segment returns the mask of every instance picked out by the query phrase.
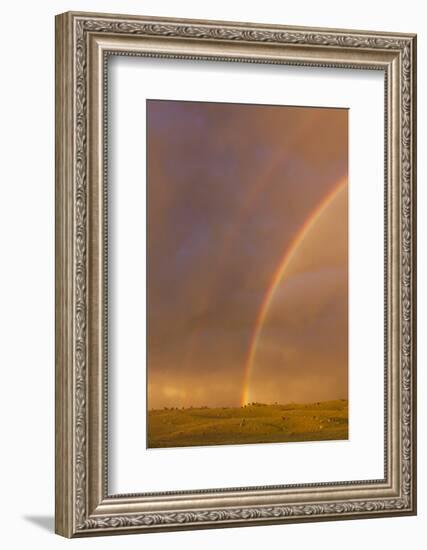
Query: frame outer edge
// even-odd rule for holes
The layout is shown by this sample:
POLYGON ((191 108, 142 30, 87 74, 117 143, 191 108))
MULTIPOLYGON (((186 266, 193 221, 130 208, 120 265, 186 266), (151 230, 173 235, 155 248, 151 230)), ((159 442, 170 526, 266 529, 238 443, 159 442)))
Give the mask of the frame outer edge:
POLYGON ((205 27, 216 27, 245 28, 249 30, 253 29, 257 30, 278 31, 282 30, 287 31, 304 32, 309 31, 313 33, 341 33, 365 36, 380 35, 385 38, 401 38, 405 39, 417 37, 415 33, 383 31, 355 28, 324 27, 297 25, 290 25, 271 23, 257 23, 252 21, 212 19, 199 19, 161 16, 115 13, 107 12, 98 12, 75 10, 71 10, 64 13, 75 18, 79 18, 97 20, 101 19, 109 21, 124 21, 152 23, 156 24, 193 25, 201 25, 205 27))
POLYGON ((73 470, 74 460, 73 377, 73 245, 74 238, 73 217, 73 125, 74 107, 73 103, 72 18, 69 14, 55 16, 55 71, 56 75, 55 90, 55 276, 55 461, 55 533, 70 538, 74 532, 74 477, 73 470))
POLYGON ((412 470, 411 474, 412 485, 411 490, 413 515, 417 515, 417 467, 418 463, 417 458, 417 34, 411 38, 411 51, 412 55, 411 64, 411 133, 411 164, 412 168, 411 191, 412 198, 411 225, 412 246, 411 251, 412 275, 412 314, 411 318, 412 336, 412 383, 411 387, 412 409, 412 462, 412 470))

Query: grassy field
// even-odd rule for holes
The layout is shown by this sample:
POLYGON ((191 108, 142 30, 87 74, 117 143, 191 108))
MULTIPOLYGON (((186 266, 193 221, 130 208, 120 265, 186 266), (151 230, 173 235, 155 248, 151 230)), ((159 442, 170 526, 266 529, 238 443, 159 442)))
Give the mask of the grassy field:
POLYGON ((148 448, 155 448, 258 443, 329 440, 348 440, 348 400, 337 400, 310 404, 266 405, 257 403, 235 408, 197 408, 150 410, 148 416, 148 448))

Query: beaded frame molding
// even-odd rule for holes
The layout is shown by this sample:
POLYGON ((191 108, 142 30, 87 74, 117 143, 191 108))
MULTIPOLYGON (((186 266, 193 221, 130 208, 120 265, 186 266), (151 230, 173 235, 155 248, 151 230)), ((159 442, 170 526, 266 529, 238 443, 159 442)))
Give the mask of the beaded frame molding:
POLYGON ((56 16, 56 507, 55 511, 56 533, 68 537, 156 531, 406 515, 416 514, 416 216, 415 174, 416 168, 416 36, 409 34, 273 26, 230 22, 199 21, 70 12, 56 16), (384 478, 376 480, 123 495, 108 494, 107 457, 107 249, 107 62, 110 55, 126 55, 251 63, 291 64, 305 66, 379 70, 384 73, 385 251, 385 417, 384 478))

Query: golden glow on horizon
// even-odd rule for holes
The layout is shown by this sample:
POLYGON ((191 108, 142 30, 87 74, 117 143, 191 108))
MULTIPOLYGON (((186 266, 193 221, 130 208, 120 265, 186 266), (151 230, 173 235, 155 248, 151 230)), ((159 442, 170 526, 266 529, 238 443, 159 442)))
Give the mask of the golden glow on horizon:
POLYGON ((321 202, 310 215, 306 220, 288 247, 273 276, 258 313, 250 342, 247 358, 245 363, 243 388, 241 400, 241 405, 243 406, 250 402, 250 385, 258 343, 262 332, 262 328, 266 318, 275 293, 299 247, 319 219, 322 213, 342 190, 347 186, 347 177, 339 180, 337 184, 333 189, 321 202))

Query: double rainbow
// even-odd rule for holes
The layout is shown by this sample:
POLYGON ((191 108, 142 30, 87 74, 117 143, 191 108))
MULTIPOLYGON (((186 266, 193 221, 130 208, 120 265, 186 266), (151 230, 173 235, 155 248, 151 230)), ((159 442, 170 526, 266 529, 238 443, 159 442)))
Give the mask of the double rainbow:
POLYGON ((243 389, 241 399, 241 405, 243 406, 250 402, 250 386, 256 353, 262 331, 262 329, 275 293, 299 247, 318 220, 323 212, 331 203, 335 198, 347 185, 347 177, 339 180, 332 190, 321 202, 309 216, 295 236, 290 245, 286 250, 277 268, 274 273, 270 284, 265 295, 258 313, 252 334, 249 348, 245 364, 243 389))

